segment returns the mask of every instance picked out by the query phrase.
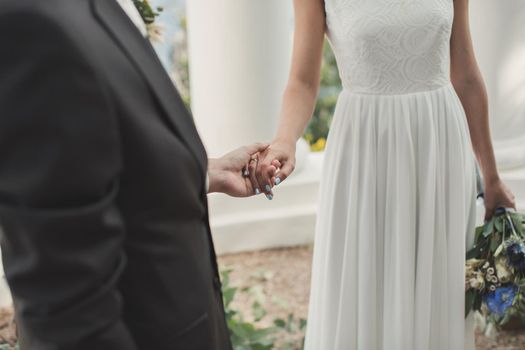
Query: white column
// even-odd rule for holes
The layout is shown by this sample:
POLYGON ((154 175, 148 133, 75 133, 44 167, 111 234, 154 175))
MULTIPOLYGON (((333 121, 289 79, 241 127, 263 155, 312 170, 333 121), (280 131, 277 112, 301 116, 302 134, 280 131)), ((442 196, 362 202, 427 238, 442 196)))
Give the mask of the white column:
MULTIPOLYGON (((289 74, 293 29, 292 0, 188 0, 187 5, 192 107, 197 126, 211 157, 220 155, 241 145, 259 141, 272 141, 280 111, 282 96, 289 74)), ((321 171, 321 155, 309 155, 308 146, 299 142, 297 158, 297 168, 292 177, 274 189, 275 197, 271 202, 261 195, 246 199, 237 199, 218 194, 209 196, 212 229, 218 254, 224 253, 311 243, 313 237, 318 188, 321 171)))
POLYGON ((288 76, 290 63, 293 25, 293 18, 290 0, 189 0, 187 4, 191 84, 192 107, 196 123, 210 155, 215 157, 241 145, 259 141, 270 141, 274 134, 280 110, 282 95, 288 76))
POLYGON ((473 39, 479 63, 484 76, 489 94, 491 125, 498 165, 501 170, 525 167, 525 25, 525 0, 478 0, 471 3, 471 23, 473 39))

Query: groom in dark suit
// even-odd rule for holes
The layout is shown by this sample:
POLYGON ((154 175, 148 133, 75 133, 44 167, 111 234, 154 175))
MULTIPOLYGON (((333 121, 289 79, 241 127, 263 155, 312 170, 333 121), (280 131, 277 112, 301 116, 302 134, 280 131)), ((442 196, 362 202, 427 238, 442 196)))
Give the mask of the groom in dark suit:
POLYGON ((21 350, 231 350, 222 302, 221 285, 208 220, 206 177, 208 171, 210 190, 237 196, 251 195, 254 189, 240 173, 251 155, 265 149, 266 145, 246 147, 209 163, 191 117, 152 48, 114 0, 1 0, 0 5, 0 224, 3 228, 1 244, 7 280, 13 293, 21 350))

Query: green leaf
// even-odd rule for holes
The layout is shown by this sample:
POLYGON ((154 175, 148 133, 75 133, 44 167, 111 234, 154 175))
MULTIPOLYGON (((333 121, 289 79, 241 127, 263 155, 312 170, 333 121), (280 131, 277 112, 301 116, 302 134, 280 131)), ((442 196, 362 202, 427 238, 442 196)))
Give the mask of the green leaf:
POLYGON ((293 314, 289 314, 288 316, 287 325, 287 331, 290 333, 295 333, 296 331, 296 326, 294 320, 294 316, 293 314))
POLYGON ((300 330, 303 331, 306 329, 307 324, 307 320, 305 319, 300 319, 300 330))
POLYGON ((498 231, 496 231, 493 235, 491 241, 490 247, 490 251, 494 254, 497 249, 501 244, 502 238, 502 234, 498 231))
POLYGON ((510 213, 510 217, 517 233, 523 237, 525 234, 524 226, 523 222, 525 218, 525 215, 524 215, 517 213, 510 213))
POLYGON ((252 311, 256 322, 258 322, 263 318, 266 316, 267 312, 258 301, 255 301, 252 305, 252 311))
POLYGON ((488 240, 483 240, 483 241, 476 243, 472 249, 467 252, 466 258, 467 260, 477 258, 481 258, 479 257, 484 256, 487 251, 488 247, 488 240))
POLYGON ((483 226, 480 226, 476 227, 475 232, 475 242, 478 242, 480 238, 481 238, 484 231, 485 226, 481 225, 483 226))
POLYGON ((276 327, 283 328, 283 330, 286 326, 286 321, 283 321, 285 320, 278 318, 280 319, 276 319, 274 320, 274 324, 276 327))
POLYGON ((505 220, 505 216, 497 216, 494 220, 494 227, 496 231, 497 232, 503 232, 503 221, 505 220))
POLYGON ((476 291, 474 300, 473 305, 473 309, 479 311, 481 310, 481 306, 482 306, 483 299, 482 295, 478 292, 476 291))
POLYGON ((509 322, 512 317, 513 316, 509 313, 507 313, 503 316, 504 317, 500 319, 498 323, 499 326, 502 326, 509 322))
POLYGON ((286 343, 281 345, 281 350, 294 350, 294 345, 291 343, 286 343))
MULTIPOLYGON (((274 327, 262 328, 258 326, 257 322, 267 315, 267 311, 261 301, 265 300, 266 296, 262 285, 258 285, 245 289, 240 289, 230 286, 230 276, 231 270, 221 271, 223 286, 223 292, 225 303, 225 313, 232 343, 234 350, 267 350, 276 349, 276 343, 277 335, 287 332, 294 336, 292 339, 299 338, 295 336, 299 331, 302 332, 306 324, 306 320, 296 320, 293 314, 289 314, 286 320, 277 318, 273 320, 274 327), (252 316, 256 319, 254 323, 244 321, 244 315, 230 306, 239 293, 246 293, 251 298, 256 299, 252 304, 252 316)), ((304 341, 304 337, 301 337, 302 340, 283 342, 279 342, 279 350, 283 350, 290 346, 290 350, 300 348, 299 341, 304 341)))
POLYGON ((465 317, 466 319, 472 309, 476 293, 473 289, 470 289, 466 291, 465 300, 465 317))
POLYGON ((232 302, 233 301, 237 291, 237 288, 230 288, 232 287, 223 289, 223 296, 225 307, 229 307, 232 302))
POLYGON ((487 237, 493 233, 494 229, 494 224, 495 218, 492 218, 489 222, 485 224, 483 234, 484 237, 487 237))

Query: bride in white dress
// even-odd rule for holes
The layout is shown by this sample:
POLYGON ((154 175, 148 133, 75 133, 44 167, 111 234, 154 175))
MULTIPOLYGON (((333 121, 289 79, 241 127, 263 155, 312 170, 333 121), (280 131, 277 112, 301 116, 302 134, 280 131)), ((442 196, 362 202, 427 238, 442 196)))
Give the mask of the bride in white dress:
POLYGON ((335 52, 344 89, 339 97, 326 149, 315 243, 310 308, 305 346, 307 350, 457 350, 474 348, 472 323, 464 319, 464 264, 468 238, 474 229, 476 189, 475 166, 477 157, 485 183, 486 218, 490 217, 497 206, 514 207, 514 196, 499 179, 490 138, 485 87, 473 53, 468 24, 468 0, 299 0, 295 0, 296 28, 292 70, 284 98, 282 115, 276 138, 268 150, 259 156, 258 183, 268 193, 289 175, 294 165, 295 144, 310 119, 318 90, 323 39, 326 32, 335 52), (280 167, 279 175, 271 179, 272 167, 280 167))

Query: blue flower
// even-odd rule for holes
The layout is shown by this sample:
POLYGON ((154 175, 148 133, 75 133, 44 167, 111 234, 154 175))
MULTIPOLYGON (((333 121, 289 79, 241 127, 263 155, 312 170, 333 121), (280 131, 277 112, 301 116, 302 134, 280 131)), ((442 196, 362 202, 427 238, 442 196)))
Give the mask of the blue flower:
POLYGON ((525 247, 523 243, 518 241, 519 242, 514 242, 507 246, 506 252, 508 257, 509 264, 519 272, 525 272, 525 247))
POLYGON ((501 287, 497 289, 493 292, 488 293, 485 297, 485 302, 490 312, 495 315, 502 317, 506 313, 507 309, 511 307, 516 296, 518 289, 517 285, 509 285, 511 286, 501 287))

